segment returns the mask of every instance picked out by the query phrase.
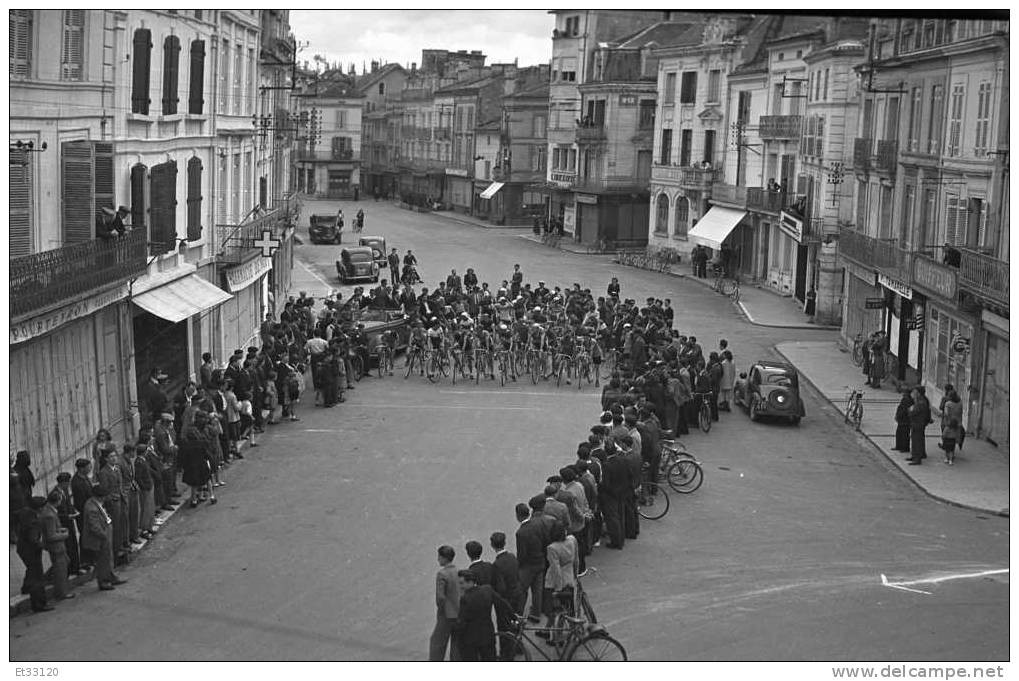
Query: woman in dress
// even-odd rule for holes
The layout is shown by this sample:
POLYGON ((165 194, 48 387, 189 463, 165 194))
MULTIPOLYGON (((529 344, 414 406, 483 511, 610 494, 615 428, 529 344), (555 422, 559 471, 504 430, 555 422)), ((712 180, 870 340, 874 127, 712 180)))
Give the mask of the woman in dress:
POLYGON ((209 418, 206 412, 199 410, 195 415, 194 422, 182 431, 180 443, 181 463, 183 471, 183 482, 190 487, 190 508, 195 508, 200 502, 205 500, 211 474, 210 437, 206 429, 208 425, 209 418))
MULTIPOLYGON (((543 598, 543 602, 547 603, 546 614, 549 626, 553 627, 556 608, 556 601, 555 594, 566 591, 575 599, 576 595, 576 578, 579 562, 578 550, 576 540, 572 535, 567 535, 565 529, 561 525, 557 524, 552 532, 551 541, 546 551, 546 557, 549 566, 545 574, 544 588, 547 598, 543 598)), ((573 614, 576 610, 575 603, 571 603, 568 607, 568 613, 573 614)))
MULTIPOLYGON (((221 437, 223 433, 223 427, 214 405, 211 400, 204 400, 201 405, 201 410, 207 414, 208 423, 206 431, 210 438, 209 448, 211 471, 210 489, 224 485, 223 476, 223 465, 224 459, 221 444, 221 437)), ((210 500, 214 503, 214 492, 211 492, 210 500)))
POLYGON ((111 452, 117 452, 116 446, 112 441, 111 433, 105 428, 98 429, 98 431, 93 442, 92 451, 92 456, 93 470, 97 473, 102 468, 102 464, 100 460, 101 454, 111 452))

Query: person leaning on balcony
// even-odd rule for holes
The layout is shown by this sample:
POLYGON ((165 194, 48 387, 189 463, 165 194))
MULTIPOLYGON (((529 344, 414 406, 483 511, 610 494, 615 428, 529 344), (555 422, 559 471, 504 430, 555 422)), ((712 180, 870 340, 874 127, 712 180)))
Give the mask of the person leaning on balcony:
POLYGON ((96 219, 96 237, 105 240, 110 240, 115 239, 124 235, 126 231, 126 227, 124 223, 124 219, 130 212, 125 206, 119 206, 116 211, 110 208, 104 207, 96 219))

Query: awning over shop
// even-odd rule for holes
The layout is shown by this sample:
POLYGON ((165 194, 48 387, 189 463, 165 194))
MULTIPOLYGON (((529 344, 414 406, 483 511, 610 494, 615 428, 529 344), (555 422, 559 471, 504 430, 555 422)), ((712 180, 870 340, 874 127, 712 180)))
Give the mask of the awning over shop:
POLYGON ((725 239, 746 214, 746 212, 717 206, 713 206, 697 223, 688 234, 688 239, 694 243, 713 249, 720 249, 725 239))
POLYGON ((491 199, 505 184, 501 182, 493 182, 480 194, 480 198, 485 199, 491 199))
POLYGON ((192 274, 131 298, 133 303, 152 314, 174 323, 182 321, 191 316, 217 306, 231 299, 231 295, 196 275, 192 274))

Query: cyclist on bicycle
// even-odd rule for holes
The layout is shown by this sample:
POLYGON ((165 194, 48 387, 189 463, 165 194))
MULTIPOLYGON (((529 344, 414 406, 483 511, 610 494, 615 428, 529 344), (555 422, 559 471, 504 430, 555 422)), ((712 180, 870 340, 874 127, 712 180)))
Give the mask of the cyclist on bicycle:
POLYGON ((445 339, 443 329, 437 317, 433 317, 429 320, 430 325, 427 331, 428 344, 431 350, 436 351, 440 351, 443 347, 443 343, 445 339))

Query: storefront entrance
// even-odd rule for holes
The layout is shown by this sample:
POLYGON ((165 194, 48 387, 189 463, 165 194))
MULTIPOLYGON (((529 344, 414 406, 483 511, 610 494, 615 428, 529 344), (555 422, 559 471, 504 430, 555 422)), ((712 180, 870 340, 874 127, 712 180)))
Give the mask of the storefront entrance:
POLYGON ((983 412, 980 433, 988 441, 1007 450, 1009 443, 1009 341, 1001 338, 989 332, 986 336, 986 350, 982 408, 983 412))

